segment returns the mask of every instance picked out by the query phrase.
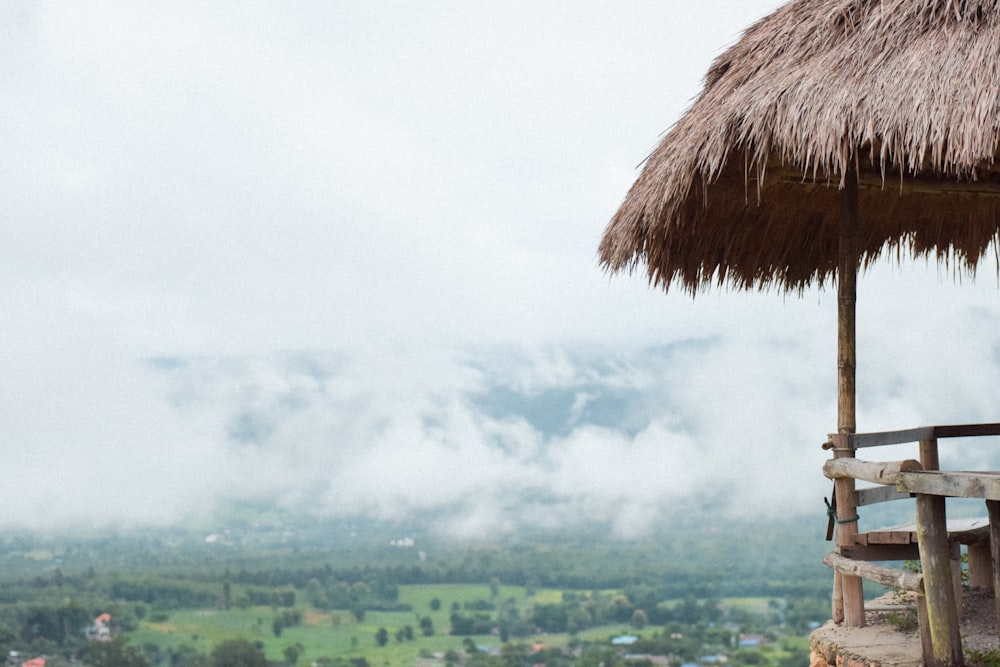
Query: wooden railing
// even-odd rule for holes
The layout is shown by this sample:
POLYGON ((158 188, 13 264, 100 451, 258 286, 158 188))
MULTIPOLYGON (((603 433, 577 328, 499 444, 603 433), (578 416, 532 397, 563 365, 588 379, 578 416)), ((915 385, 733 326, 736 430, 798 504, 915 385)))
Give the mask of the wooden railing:
MULTIPOLYGON (((916 593, 925 665, 959 667, 964 664, 959 630, 960 616, 960 583, 956 579, 952 561, 958 547, 950 541, 945 502, 946 496, 985 499, 989 520, 989 549, 984 557, 984 547, 977 549, 977 582, 991 584, 995 596, 1000 590, 1000 471, 941 471, 938 453, 938 439, 1000 436, 1000 423, 967 425, 931 426, 897 431, 857 434, 833 434, 823 448, 833 450, 835 457, 824 464, 824 474, 837 482, 838 490, 851 489, 848 497, 839 498, 841 508, 847 508, 852 516, 831 514, 838 524, 837 550, 823 560, 841 577, 861 577, 916 593), (858 546, 862 541, 856 529, 856 507, 912 497, 916 500, 915 528, 921 575, 872 564, 864 560, 895 560, 887 556, 904 551, 885 549, 871 551, 866 559, 858 546), (885 462, 871 462, 855 458, 857 449, 905 443, 919 443, 919 459, 885 462), (864 480, 878 486, 854 491, 853 480, 864 480), (982 570, 988 568, 992 576, 984 576, 982 570)), ((838 587, 834 596, 834 620, 852 625, 864 624, 863 599, 837 599, 838 587)), ((1000 608, 998 604, 996 624, 1000 635, 1000 608)))

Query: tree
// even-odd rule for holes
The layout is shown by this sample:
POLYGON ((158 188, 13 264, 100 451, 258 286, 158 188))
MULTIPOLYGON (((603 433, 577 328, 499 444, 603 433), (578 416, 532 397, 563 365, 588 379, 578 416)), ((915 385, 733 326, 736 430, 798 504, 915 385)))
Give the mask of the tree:
POLYGON ((506 642, 501 649, 500 658, 500 662, 503 667, 526 667, 531 664, 528 648, 525 644, 518 642, 506 642))
POLYGON ((283 653, 287 663, 293 667, 304 650, 301 644, 296 644, 294 645, 290 645, 284 648, 283 653))
POLYGON ((211 660, 209 656, 199 652, 193 647, 187 644, 183 644, 175 648, 168 650, 169 665, 172 667, 211 667, 211 660))
POLYGON ((436 598, 432 598, 429 604, 432 611, 436 611, 440 609, 442 604, 440 598, 434 597, 436 598))
POLYGON ((306 595, 311 605, 317 609, 327 609, 329 606, 329 599, 325 590, 319 580, 314 577, 307 582, 306 591, 306 595))
POLYGON ((149 661, 137 647, 127 645, 122 639, 118 638, 111 641, 92 641, 89 646, 89 663, 94 667, 150 667, 149 661))
POLYGON ((268 667, 268 662, 262 650, 247 640, 243 638, 223 641, 212 652, 212 667, 268 667))
POLYGON ((388 643, 389 638, 389 634, 386 628, 382 627, 377 631, 375 638, 378 646, 383 647, 388 643))
POLYGON ((423 635, 428 637, 434 635, 434 628, 432 619, 428 616, 420 618, 420 625, 421 631, 423 635))
POLYGON ((633 612, 632 605, 626 596, 621 594, 617 594, 612 596, 608 604, 608 613, 612 620, 619 622, 625 622, 629 620, 633 612))

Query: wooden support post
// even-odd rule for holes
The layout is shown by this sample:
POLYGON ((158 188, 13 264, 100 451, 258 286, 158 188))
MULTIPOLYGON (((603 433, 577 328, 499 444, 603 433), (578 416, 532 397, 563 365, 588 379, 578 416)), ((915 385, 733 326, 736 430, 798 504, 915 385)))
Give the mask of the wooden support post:
POLYGON ((835 570, 834 575, 832 598, 832 620, 838 625, 844 623, 844 611, 843 588, 842 574, 835 570))
POLYGON ((979 588, 986 591, 994 590, 993 572, 994 568, 990 544, 986 542, 977 542, 968 545, 968 562, 969 584, 971 588, 979 588))
POLYGON ((934 656, 929 623, 927 613, 926 595, 921 592, 916 596, 919 633, 921 644, 923 663, 925 667, 937 667, 934 656))
MULTIPOLYGON (((854 499, 854 479, 850 477, 843 477, 835 480, 836 490, 838 500, 837 509, 836 544, 838 548, 854 545, 857 532, 857 512, 854 499)), ((842 620, 849 627, 862 627, 865 623, 862 577, 841 573, 839 577, 835 577, 835 583, 839 582, 841 590, 842 620)), ((834 456, 838 458, 853 457, 854 453, 851 449, 837 447, 834 456)), ((834 600, 836 606, 837 596, 835 591, 834 600)), ((847 440, 839 437, 838 440, 847 440)))
POLYGON ((960 667, 964 665, 959 628, 959 621, 954 592, 944 497, 919 493, 916 498, 918 542, 923 572, 927 609, 927 621, 935 665, 939 667, 960 667))
POLYGON ((919 441, 919 460, 924 470, 940 470, 937 438, 919 441))
MULTIPOLYGON (((940 470, 938 442, 936 437, 919 441, 919 459, 924 470, 940 470)), ((957 544, 953 547, 958 548, 958 553, 951 553, 952 573, 952 581, 954 592, 954 603, 956 610, 957 618, 961 619, 962 597, 961 568, 960 557, 960 548, 957 544)))
POLYGON ((961 545, 957 543, 949 544, 950 553, 951 551, 950 559, 952 575, 953 595, 956 612, 956 618, 960 621, 962 617, 962 606, 963 594, 961 568, 961 545))
MULTIPOLYGON (((1000 501, 988 500, 986 502, 989 517, 990 531, 990 545, 993 564, 993 588, 995 598, 1000 592, 1000 501)), ((1000 605, 996 605, 996 625, 998 634, 1000 634, 1000 605)))
MULTIPOLYGON (((847 444, 847 436, 856 432, 856 311, 858 256, 857 242, 859 219, 858 173, 851 161, 845 169, 840 199, 841 205, 839 225, 837 282, 838 286, 838 435, 834 458, 854 457, 854 449, 847 444)), ((852 544, 858 531, 857 522, 850 520, 856 517, 854 478, 846 478, 835 481, 840 521, 850 522, 837 524, 836 543, 838 547, 852 544)), ((851 628, 864 626, 864 600, 861 577, 843 575, 835 578, 835 583, 839 583, 843 594, 843 611, 844 623, 851 628)))

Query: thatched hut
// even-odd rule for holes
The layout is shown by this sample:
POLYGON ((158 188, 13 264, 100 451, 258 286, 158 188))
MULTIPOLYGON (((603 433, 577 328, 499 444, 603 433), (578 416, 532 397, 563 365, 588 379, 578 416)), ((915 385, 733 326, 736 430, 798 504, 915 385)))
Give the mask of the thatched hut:
MULTIPOLYGON (((856 273, 883 254, 931 256, 955 271, 974 271, 1000 234, 1000 0, 792 0, 752 26, 710 66, 702 93, 646 160, 638 178, 605 231, 600 247, 601 262, 610 271, 631 271, 643 266, 651 283, 666 289, 678 287, 694 294, 711 285, 796 292, 836 280, 838 293, 838 435, 855 433, 855 313, 856 273)), ((841 594, 848 625, 864 624, 860 579, 845 577, 835 585, 835 609, 841 594)), ((853 515, 853 480, 836 481, 844 517, 853 515)), ((849 523, 838 527, 837 545, 850 543, 856 529, 849 523)), ((854 456, 842 446, 836 456, 854 456)))
POLYGON ((856 240, 857 261, 862 267, 886 251, 933 255, 960 268, 974 268, 1000 231, 1000 3, 996 0, 794 0, 752 26, 712 64, 699 97, 648 158, 641 173, 606 230, 599 249, 604 266, 615 271, 644 265, 651 282, 664 288, 678 286, 693 292, 712 284, 729 283, 739 288, 776 288, 795 291, 825 282, 837 272, 840 195, 851 167, 857 168, 861 222, 856 240))

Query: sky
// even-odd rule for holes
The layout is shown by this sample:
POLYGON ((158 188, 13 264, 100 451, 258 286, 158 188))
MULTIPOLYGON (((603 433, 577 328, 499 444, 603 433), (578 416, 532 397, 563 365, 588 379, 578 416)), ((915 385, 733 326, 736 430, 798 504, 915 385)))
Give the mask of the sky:
MULTIPOLYGON (((779 2, 759 0, 680 2, 115 2, 14 2, 0 4, 0 295, 0 440, 5 477, 0 530, 171 526, 235 502, 265 503, 315 517, 435 518, 434 529, 464 537, 511 533, 526 525, 563 527, 596 520, 622 539, 650 535, 684 512, 711 511, 742 516, 823 513, 822 441, 835 427, 836 295, 816 289, 798 297, 717 290, 691 297, 651 290, 641 276, 607 275, 596 260, 599 238, 647 155, 694 98, 711 60, 779 2)), ((976 280, 922 262, 882 263, 862 277, 859 292, 859 430, 995 420, 1000 354, 997 276, 990 258, 976 280)), ((997 465, 987 445, 943 451, 944 463, 997 465)))

